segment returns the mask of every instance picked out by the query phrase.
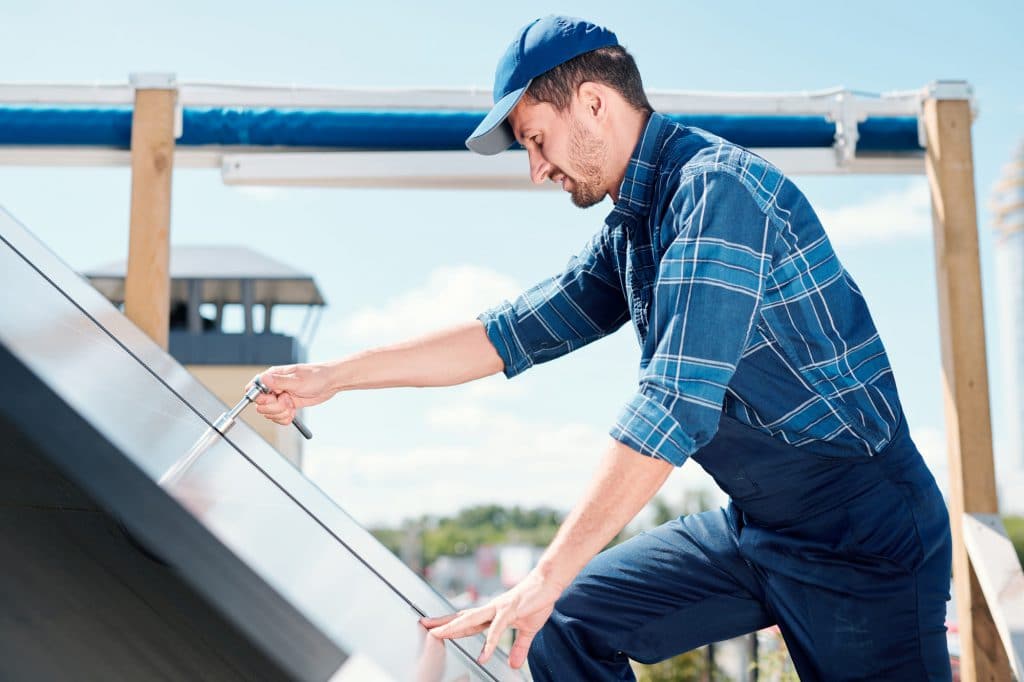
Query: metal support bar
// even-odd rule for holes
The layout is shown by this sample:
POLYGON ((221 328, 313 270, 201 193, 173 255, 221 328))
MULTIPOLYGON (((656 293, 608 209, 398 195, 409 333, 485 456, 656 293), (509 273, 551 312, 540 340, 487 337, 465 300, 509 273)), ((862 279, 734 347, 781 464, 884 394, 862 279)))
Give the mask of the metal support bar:
MULTIPOLYGON (((467 152, 442 151, 438 152, 309 152, 225 154, 221 176, 226 185, 314 186, 334 187, 498 189, 537 189, 529 179, 526 152, 512 151, 493 157, 480 157, 467 152)), ((753 150, 791 175, 824 174, 924 174, 924 158, 922 154, 888 155, 876 157, 862 155, 840 166, 833 148, 813 149, 757 149, 753 150)), ((552 182, 542 186, 556 190, 552 182)))
MULTIPOLYGON (((337 108, 370 109, 375 108, 489 110, 492 104, 491 88, 355 88, 300 87, 275 85, 191 82, 177 84, 182 106, 203 107, 337 108)), ((839 87, 816 91, 761 93, 651 90, 647 94, 655 109, 668 113, 697 113, 804 114, 827 116, 835 112, 835 97, 844 93, 858 102, 861 109, 872 116, 915 115, 920 111, 921 93, 919 89, 868 95, 839 87)), ((44 105, 127 105, 132 103, 134 92, 131 86, 123 84, 0 83, 0 103, 44 105)), ((962 82, 943 82, 940 98, 969 99, 962 82)))

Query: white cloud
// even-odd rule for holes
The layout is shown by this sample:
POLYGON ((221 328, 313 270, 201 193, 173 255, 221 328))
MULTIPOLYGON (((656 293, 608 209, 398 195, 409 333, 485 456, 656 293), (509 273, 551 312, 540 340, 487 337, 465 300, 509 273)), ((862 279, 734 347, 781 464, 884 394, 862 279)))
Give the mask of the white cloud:
POLYGON ((888 241, 928 234, 931 228, 930 192, 927 182, 922 179, 916 179, 903 190, 878 195, 859 203, 832 209, 819 209, 818 214, 833 244, 851 246, 888 241))
MULTIPOLYGON (((450 514, 470 505, 493 503, 509 505, 546 506, 567 510, 579 499, 610 442, 605 430, 588 424, 531 421, 507 411, 484 408, 461 400, 427 412, 419 446, 404 451, 361 451, 350 448, 310 444, 304 457, 306 474, 358 520, 369 525, 380 523, 395 524, 402 519, 425 514, 450 514)), ((674 504, 683 488, 714 488, 713 483, 695 463, 689 463, 680 471, 675 472, 663 490, 674 504)))
POLYGON ((434 330, 449 324, 470 319, 502 300, 513 297, 521 291, 521 287, 511 278, 486 268, 468 265, 439 267, 430 273, 425 284, 400 294, 378 305, 361 308, 342 320, 332 330, 332 334, 340 334, 346 341, 379 343, 397 340, 434 330))

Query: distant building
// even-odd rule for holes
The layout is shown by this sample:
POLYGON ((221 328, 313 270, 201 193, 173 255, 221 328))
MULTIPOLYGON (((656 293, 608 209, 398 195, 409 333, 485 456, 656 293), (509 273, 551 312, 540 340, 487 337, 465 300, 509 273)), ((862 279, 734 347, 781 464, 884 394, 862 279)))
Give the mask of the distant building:
POLYGON ((479 601, 496 595, 512 587, 526 577, 537 564, 545 548, 524 544, 480 545, 473 554, 458 556, 441 555, 425 569, 427 581, 440 592, 454 601, 463 602, 459 606, 473 606, 479 601))
POLYGON ((1024 142, 1021 142, 1010 162, 1006 165, 993 193, 992 204, 997 242, 996 250, 999 302, 999 322, 1001 338, 1001 360, 1008 424, 1008 446, 1014 462, 1024 468, 1024 142))

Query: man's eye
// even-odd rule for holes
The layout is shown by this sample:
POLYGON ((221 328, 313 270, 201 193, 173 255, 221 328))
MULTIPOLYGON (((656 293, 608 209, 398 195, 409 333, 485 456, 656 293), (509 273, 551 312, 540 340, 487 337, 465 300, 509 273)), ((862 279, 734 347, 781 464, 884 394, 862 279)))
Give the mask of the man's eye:
POLYGON ((531 138, 532 142, 538 147, 541 147, 541 143, 540 138, 539 136, 533 136, 535 137, 531 138))

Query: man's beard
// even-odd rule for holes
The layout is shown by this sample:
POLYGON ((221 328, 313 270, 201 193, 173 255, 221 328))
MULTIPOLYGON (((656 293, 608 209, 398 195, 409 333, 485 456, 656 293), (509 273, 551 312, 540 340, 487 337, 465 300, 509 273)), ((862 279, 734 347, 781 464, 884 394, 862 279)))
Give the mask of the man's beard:
POLYGON ((607 157, 607 144, 589 132, 586 128, 573 118, 570 122, 569 158, 579 174, 575 177, 571 177, 574 186, 571 192, 571 200, 578 208, 587 208, 601 202, 606 193, 602 186, 602 170, 607 157))

